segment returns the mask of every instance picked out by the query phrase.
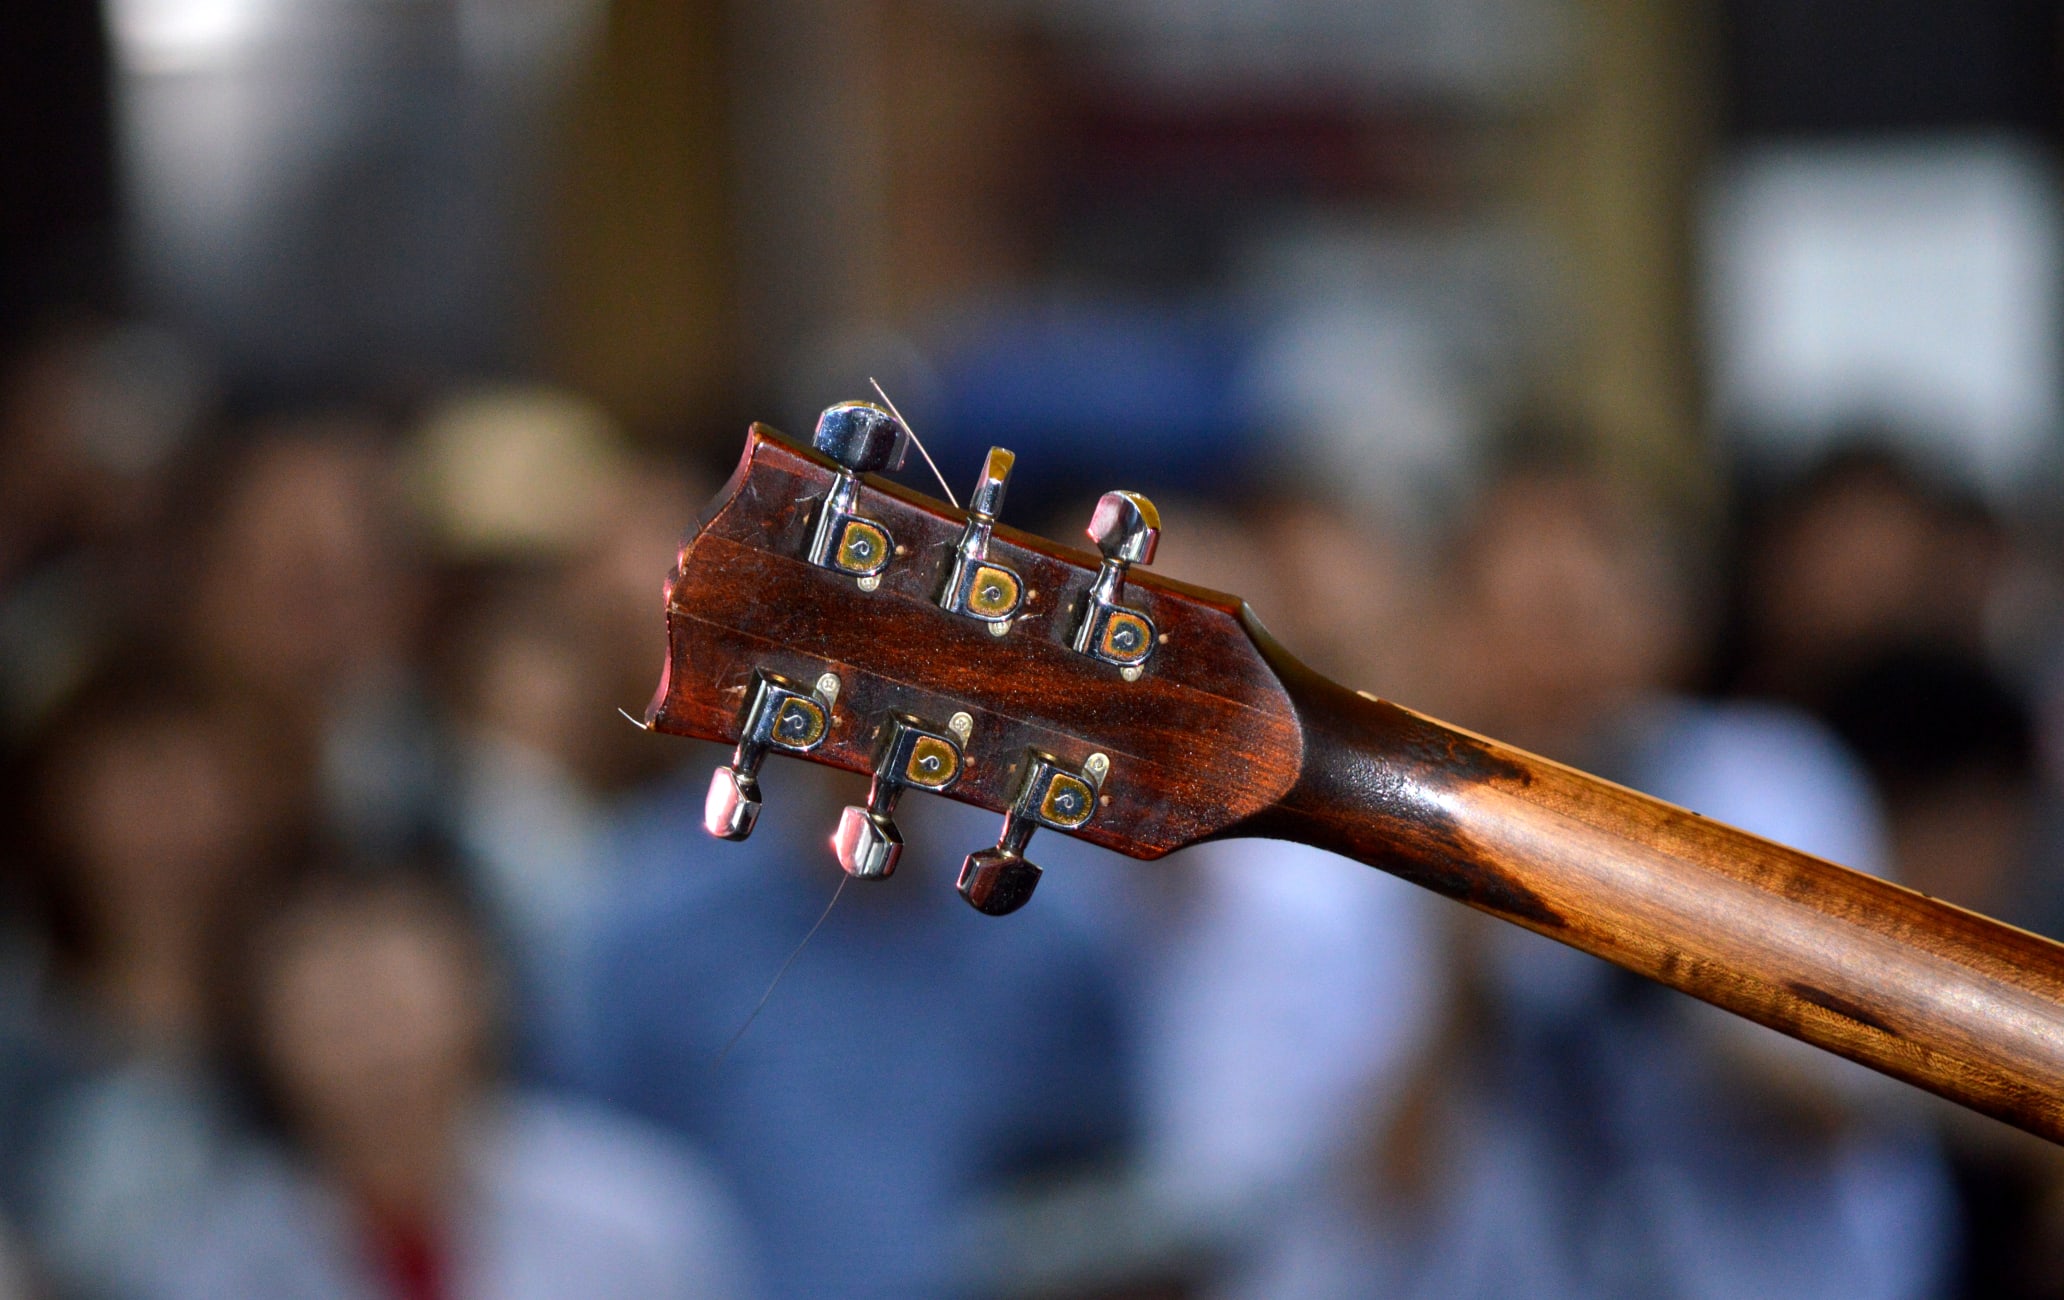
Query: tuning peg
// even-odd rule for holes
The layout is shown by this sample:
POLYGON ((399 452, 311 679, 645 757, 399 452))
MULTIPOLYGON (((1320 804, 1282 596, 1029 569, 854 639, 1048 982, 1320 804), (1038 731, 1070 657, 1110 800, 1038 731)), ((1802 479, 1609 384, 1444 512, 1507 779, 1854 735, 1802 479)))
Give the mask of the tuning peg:
POLYGON ((1109 562, 1122 566, 1134 563, 1151 564, 1157 546, 1160 529, 1159 512, 1144 494, 1127 491, 1111 491, 1100 498, 1086 532, 1109 562))
POLYGON ((985 461, 982 474, 969 500, 967 523, 950 564, 939 602, 944 609, 983 621, 995 635, 1002 635, 1023 601, 1024 581, 1014 569, 988 559, 988 551, 995 521, 1000 510, 1008 477, 1014 464, 1014 454, 1006 449, 992 446, 985 461))
POLYGON ((743 840, 750 835, 762 806, 756 772, 769 749, 806 754, 821 745, 829 731, 832 705, 838 692, 838 679, 830 673, 821 677, 813 691, 767 670, 757 670, 741 721, 740 735, 731 763, 715 769, 706 799, 704 825, 710 834, 726 840, 743 840))
POLYGON ((1072 831, 1087 823, 1096 810, 1101 783, 1109 768, 1106 756, 1095 753, 1079 772, 1052 755, 1028 748, 1019 785, 996 846, 967 855, 956 883, 959 894, 979 911, 995 917, 1012 913, 1030 899, 1043 871, 1023 856, 1032 834, 1039 825, 1072 831))
POLYGON ((821 414, 811 440, 816 450, 840 464, 849 474, 900 471, 907 453, 908 441, 906 430, 890 411, 866 401, 852 401, 832 405, 821 414))
POLYGON ((890 412, 872 404, 858 401, 838 404, 823 411, 812 438, 813 447, 841 467, 818 516, 807 555, 809 562, 856 578, 871 591, 894 553, 894 540, 883 524, 855 513, 859 474, 899 470, 907 453, 908 438, 904 427, 890 412))
POLYGON ((913 787, 936 792, 951 786, 961 773, 962 747, 955 734, 940 730, 908 714, 890 714, 883 724, 866 806, 846 806, 831 841, 835 855, 847 874, 862 879, 885 879, 893 873, 904 842, 891 817, 904 788, 913 787))
POLYGON ((1118 604, 1126 569, 1132 564, 1151 563, 1161 527, 1157 509, 1143 494, 1118 490, 1102 495, 1086 531, 1104 557, 1098 576, 1086 596, 1073 639, 1074 650, 1120 667, 1127 680, 1135 678, 1154 648, 1157 634, 1153 622, 1143 612, 1118 604))

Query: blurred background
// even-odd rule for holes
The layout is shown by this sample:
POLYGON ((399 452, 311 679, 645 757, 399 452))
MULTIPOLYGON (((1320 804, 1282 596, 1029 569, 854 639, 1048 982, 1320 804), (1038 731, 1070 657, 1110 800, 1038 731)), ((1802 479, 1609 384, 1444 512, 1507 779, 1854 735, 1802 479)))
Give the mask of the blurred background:
POLYGON ((1043 835, 1046 884, 1024 914, 989 922, 954 899, 950 875, 994 820, 930 799, 900 814, 912 848, 893 883, 845 890, 821 837, 860 784, 799 763, 769 764, 767 817, 744 847, 699 830, 711 750, 635 730, 663 654, 659 582, 754 418, 804 436, 822 407, 884 385, 958 487, 992 443, 1019 453, 1006 519, 1070 540, 1104 488, 1140 488, 1163 508, 1161 572, 1244 593, 1281 639, 1330 675, 1781 840, 2053 935, 2064 935, 2064 191, 2064 6, 2035 0, 1276 0, 73 0, 0 9, 0 1297, 132 1297, 2027 1297, 2064 1295, 2064 1162, 2055 1149, 1342 861, 1271 842, 1222 843, 1143 865, 1043 835))

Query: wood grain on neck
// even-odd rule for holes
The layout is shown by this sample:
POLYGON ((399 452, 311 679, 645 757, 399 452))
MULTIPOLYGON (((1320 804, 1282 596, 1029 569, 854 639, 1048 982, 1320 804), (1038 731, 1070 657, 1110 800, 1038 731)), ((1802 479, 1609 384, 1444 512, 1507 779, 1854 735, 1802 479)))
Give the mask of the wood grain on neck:
POLYGON ((1335 685, 1295 663, 1256 625, 1252 631, 1287 688, 1303 729, 1303 769, 1290 791, 1272 808, 1232 832, 1291 839, 1354 858, 2044 1137, 2064 1142, 2064 946, 1918 893, 1778 845, 1592 776, 1335 685))

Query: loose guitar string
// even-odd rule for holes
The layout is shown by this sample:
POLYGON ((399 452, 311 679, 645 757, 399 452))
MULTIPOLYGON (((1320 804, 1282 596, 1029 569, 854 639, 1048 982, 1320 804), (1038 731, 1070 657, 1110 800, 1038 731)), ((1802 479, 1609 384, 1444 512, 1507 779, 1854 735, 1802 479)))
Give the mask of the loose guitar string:
MULTIPOLYGON (((828 919, 838 902, 849 877, 842 873, 833 893, 824 910, 778 969, 759 999, 739 1027, 715 1057, 715 1064, 721 1064, 759 1016, 786 974, 828 919)), ((928 450, 877 380, 870 377, 870 384, 892 414, 908 433, 950 501, 958 508, 958 501, 928 450)), ((650 730, 649 726, 619 707, 618 712, 640 730, 650 730)))
MULTIPOLYGON (((837 904, 849 877, 842 873, 837 887, 823 912, 781 966, 748 1016, 717 1056, 716 1063, 721 1064, 765 1007, 784 976, 826 921, 837 904)), ((878 381, 870 377, 869 382, 890 412, 908 433, 950 501, 958 508, 958 501, 921 439, 903 416, 878 381)))
POLYGON ((767 1004, 782 979, 828 918, 839 900, 849 877, 842 872, 829 902, 817 920, 779 968, 760 998, 739 1028, 715 1057, 714 1065, 721 1065, 767 1004))
POLYGON ((888 409, 906 431, 935 476, 947 498, 958 509, 959 505, 957 498, 917 433, 896 407, 877 380, 870 376, 869 382, 888 409))
MULTIPOLYGON (((730 1039, 715 1057, 713 1065, 720 1065, 768 1003, 782 979, 828 918, 836 905, 849 877, 841 873, 838 884, 823 912, 782 964, 755 1005, 730 1039)), ((643 731, 651 730, 650 726, 629 714, 627 710, 619 707, 619 714, 643 731)))

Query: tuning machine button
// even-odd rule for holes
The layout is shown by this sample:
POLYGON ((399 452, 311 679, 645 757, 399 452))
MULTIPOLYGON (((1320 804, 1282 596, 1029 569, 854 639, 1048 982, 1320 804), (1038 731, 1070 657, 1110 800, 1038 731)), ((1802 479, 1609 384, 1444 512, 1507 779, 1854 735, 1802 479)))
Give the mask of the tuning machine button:
POLYGON ((964 755, 957 732, 935 728, 909 714, 893 713, 884 722, 877 747, 875 767, 866 805, 845 807, 831 844, 841 866, 849 875, 863 879, 885 879, 893 873, 904 841, 891 817, 903 790, 911 787, 936 792, 948 788, 960 777, 964 755))
POLYGON ((1030 900, 1043 871, 1023 856, 1033 831, 1040 826, 1072 831, 1087 823, 1096 810, 1103 780, 1108 771, 1108 759, 1101 753, 1093 754, 1081 770, 1073 769, 1054 756, 1035 749, 1027 749, 1018 788, 996 846, 967 855, 956 883, 959 894, 979 911, 995 917, 1012 913, 1030 900))
POLYGON ((805 754, 818 748, 829 733, 832 707, 838 691, 838 678, 828 673, 821 677, 813 690, 770 671, 757 669, 741 722, 740 735, 731 763, 715 769, 706 799, 704 825, 711 835, 734 841, 749 837, 762 805, 756 773, 769 749, 805 754))
POLYGON ((1076 651, 1119 667, 1128 680, 1136 678, 1155 646, 1158 633, 1152 621, 1144 612, 1118 603, 1127 567, 1151 562, 1161 529, 1158 511, 1146 497, 1136 492, 1112 491, 1101 496, 1086 532, 1105 557, 1096 580, 1084 598, 1072 645, 1076 651))
POLYGON ((871 589, 892 558, 895 543, 885 524, 855 512, 860 474, 900 470, 907 452, 908 436, 900 422, 888 411, 870 403, 854 401, 834 405, 823 412, 813 433, 813 447, 842 467, 817 517, 807 554, 810 563, 856 578, 871 589))
POLYGON ((997 635, 1003 635, 1025 598, 1022 575, 1010 567, 989 559, 988 550, 1010 472, 1014 464, 1014 454, 1005 448, 991 447, 985 461, 981 477, 969 501, 967 523, 954 552, 938 602, 944 609, 982 621, 997 635))

